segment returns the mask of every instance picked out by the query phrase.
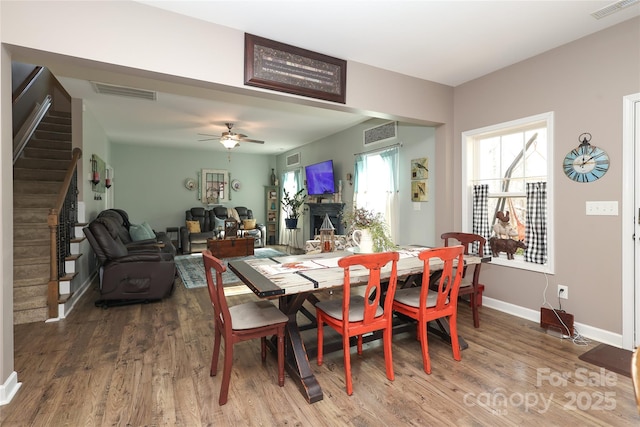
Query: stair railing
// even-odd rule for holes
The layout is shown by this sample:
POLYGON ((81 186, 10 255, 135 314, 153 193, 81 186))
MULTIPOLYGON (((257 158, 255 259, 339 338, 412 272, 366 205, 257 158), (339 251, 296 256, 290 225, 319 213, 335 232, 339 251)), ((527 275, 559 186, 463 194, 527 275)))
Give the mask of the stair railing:
POLYGON ((14 151, 13 152, 13 164, 19 158, 31 137, 51 106, 52 104, 52 97, 47 94, 43 101, 35 106, 32 112, 29 116, 16 135, 13 142, 14 151))
POLYGON ((75 227, 77 223, 77 197, 78 193, 77 180, 77 165, 82 155, 81 148, 73 148, 72 157, 54 207, 50 209, 47 221, 50 232, 50 278, 48 284, 48 295, 47 299, 49 314, 49 318, 58 318, 59 290, 59 279, 65 276, 65 260, 71 253, 71 244, 75 236, 75 227))

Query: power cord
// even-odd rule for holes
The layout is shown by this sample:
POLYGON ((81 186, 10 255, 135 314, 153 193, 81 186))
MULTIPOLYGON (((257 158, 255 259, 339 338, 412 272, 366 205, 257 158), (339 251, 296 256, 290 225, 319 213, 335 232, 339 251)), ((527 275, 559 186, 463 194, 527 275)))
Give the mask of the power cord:
MULTIPOLYGON (((549 286, 549 282, 547 274, 543 272, 545 279, 546 283, 545 287, 543 291, 543 307, 548 307, 555 315, 566 331, 569 332, 569 328, 564 322, 554 307, 548 302, 546 298, 546 292, 549 286)), ((582 346, 587 346, 590 342, 587 338, 581 335, 576 327, 574 325, 574 334, 570 338, 575 345, 582 346)), ((563 291, 561 291, 558 296, 559 311, 563 311, 562 310, 560 295, 563 291)), ((564 339, 564 333, 561 337, 561 339, 564 339)))

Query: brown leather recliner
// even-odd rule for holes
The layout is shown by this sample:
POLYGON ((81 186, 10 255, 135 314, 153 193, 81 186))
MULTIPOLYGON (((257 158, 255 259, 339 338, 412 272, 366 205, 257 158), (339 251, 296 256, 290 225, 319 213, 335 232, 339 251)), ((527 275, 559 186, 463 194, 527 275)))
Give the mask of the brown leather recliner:
MULTIPOLYGON (((201 252, 207 249, 207 239, 215 238, 216 232, 216 224, 211 210, 208 210, 203 207, 195 207, 186 211, 185 214, 186 221, 198 221, 200 224, 200 228, 201 232, 198 233, 189 231, 184 225, 180 229, 181 246, 183 254, 190 254, 196 252, 201 252)), ((222 227, 225 225, 222 222, 222 227)))
POLYGON ((166 252, 175 255, 177 251, 168 235, 162 232, 155 232, 155 237, 150 239, 142 240, 135 240, 131 237, 130 230, 131 225, 128 215, 125 210, 117 209, 108 209, 98 213, 98 218, 106 218, 108 223, 104 222, 109 228, 110 232, 117 234, 124 245, 130 249, 139 250, 151 246, 160 248, 162 252, 166 252))
POLYGON ((83 230, 100 264, 100 300, 96 301, 96 306, 105 306, 123 303, 134 303, 163 299, 172 293, 176 276, 176 268, 173 253, 161 252, 160 248, 151 246, 134 249, 125 246, 117 232, 112 226, 108 218, 98 217, 87 226, 83 230))

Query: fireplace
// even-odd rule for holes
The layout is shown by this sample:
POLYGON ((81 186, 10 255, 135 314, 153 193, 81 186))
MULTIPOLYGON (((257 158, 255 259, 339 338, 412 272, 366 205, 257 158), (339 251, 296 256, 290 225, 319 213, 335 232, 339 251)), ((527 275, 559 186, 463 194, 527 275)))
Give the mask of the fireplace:
POLYGON ((342 219, 342 211, 345 205, 344 203, 307 203, 309 210, 309 221, 310 239, 313 239, 315 235, 318 235, 326 214, 328 214, 330 220, 335 230, 335 234, 338 235, 344 234, 342 219))

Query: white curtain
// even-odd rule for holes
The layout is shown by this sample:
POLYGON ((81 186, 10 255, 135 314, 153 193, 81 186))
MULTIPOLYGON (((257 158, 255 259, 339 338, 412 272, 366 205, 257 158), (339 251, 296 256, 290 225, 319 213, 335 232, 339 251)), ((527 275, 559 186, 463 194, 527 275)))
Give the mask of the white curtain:
MULTIPOLYGON (((296 169, 291 171, 287 171, 282 174, 280 194, 279 195, 279 200, 282 200, 285 188, 290 195, 298 192, 303 186, 302 173, 301 169, 296 169)), ((280 212, 279 229, 279 234, 278 238, 279 244, 283 245, 289 243, 289 235, 290 231, 287 231, 285 225, 285 219, 286 213, 281 208, 280 212)), ((303 229, 304 219, 305 217, 303 212, 298 221, 298 228, 303 229)), ((296 247, 300 247, 300 242, 296 242, 296 247)), ((299 235, 304 234, 299 232, 297 234, 299 235)), ((301 236, 297 236, 299 240, 301 236)))
POLYGON ((370 153, 356 155, 354 171, 354 189, 353 206, 372 210, 383 214, 391 232, 391 238, 395 241, 399 232, 398 193, 399 148, 385 149, 370 153))

